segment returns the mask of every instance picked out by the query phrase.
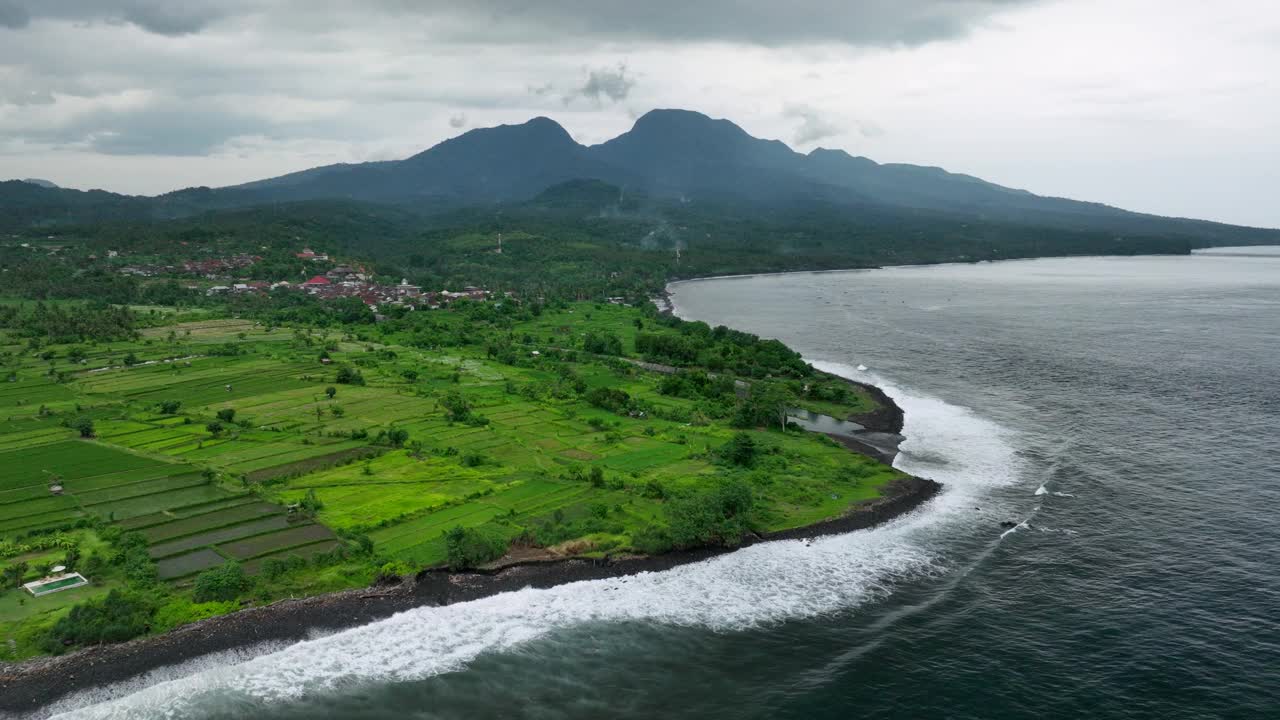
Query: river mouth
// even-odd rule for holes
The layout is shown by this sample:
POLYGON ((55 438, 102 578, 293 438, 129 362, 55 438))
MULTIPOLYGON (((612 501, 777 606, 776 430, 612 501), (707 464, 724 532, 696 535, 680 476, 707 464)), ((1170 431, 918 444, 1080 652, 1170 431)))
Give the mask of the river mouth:
POLYGON ((798 408, 792 408, 787 415, 788 422, 793 423, 808 431, 824 434, 847 445, 851 450, 872 456, 887 464, 892 465, 898 454, 900 445, 905 438, 902 434, 868 430, 865 426, 853 421, 840 419, 819 413, 798 408))

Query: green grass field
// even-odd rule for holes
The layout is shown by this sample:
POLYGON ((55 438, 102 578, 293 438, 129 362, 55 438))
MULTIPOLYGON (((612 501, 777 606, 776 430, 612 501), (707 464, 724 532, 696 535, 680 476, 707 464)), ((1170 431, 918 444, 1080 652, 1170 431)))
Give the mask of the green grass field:
MULTIPOLYGON (((318 557, 363 536, 373 546, 369 559, 311 567, 262 586, 266 597, 311 593, 369 582, 376 562, 397 561, 412 569, 443 565, 449 559, 444 535, 455 527, 472 528, 554 554, 591 555, 630 550, 637 535, 667 523, 668 498, 711 488, 728 476, 748 484, 755 499, 754 530, 768 531, 797 527, 839 515, 902 474, 813 434, 748 428, 760 458, 752 468, 729 468, 720 453, 738 431, 727 426, 725 406, 658 392, 663 375, 587 353, 554 359, 546 355, 580 346, 585 333, 613 333, 630 349, 639 330, 637 309, 581 303, 502 326, 499 336, 517 343, 513 361, 501 362, 479 342, 434 350, 412 333, 356 334, 266 328, 251 321, 212 318, 145 330, 139 340, 86 345, 83 364, 65 364, 66 347, 53 346, 38 356, 16 342, 0 347, 9 359, 12 382, 0 385, 0 541, 19 542, 40 532, 92 519, 142 534, 161 581, 184 593, 196 574, 235 559, 254 575, 274 560, 318 557), (588 389, 619 389, 646 411, 618 413, 588 403, 588 389), (469 420, 450 419, 449 403, 460 397, 469 405, 469 420), (359 370, 364 384, 336 383, 339 366, 359 370), (78 417, 92 420, 92 438, 72 429, 78 417), (325 347, 331 363, 318 361, 325 347)), ((48 626, 76 600, 97 597, 122 581, 112 575, 89 586, 17 603, 13 590, 0 591, 0 637, 19 637, 18 627, 48 626)), ((843 402, 808 400, 800 405, 840 417, 872 408, 869 398, 855 391, 843 402)), ((467 331, 463 314, 441 311, 425 316, 439 334, 467 331)))

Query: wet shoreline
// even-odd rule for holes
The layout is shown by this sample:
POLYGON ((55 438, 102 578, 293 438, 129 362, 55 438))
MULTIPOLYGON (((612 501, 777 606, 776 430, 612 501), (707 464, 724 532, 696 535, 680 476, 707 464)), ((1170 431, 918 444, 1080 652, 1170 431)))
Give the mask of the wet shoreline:
MULTIPOLYGON (((215 653, 251 647, 266 642, 297 642, 322 634, 364 625, 417 607, 451 605, 527 588, 548 588, 573 582, 621 577, 648 572, 659 572, 733 552, 738 548, 710 547, 657 555, 601 559, 564 559, 519 563, 493 569, 462 572, 428 570, 398 584, 357 589, 293 600, 284 600, 187 625, 161 635, 140 638, 123 643, 86 648, 64 656, 40 658, 0 668, 0 712, 29 713, 75 692, 126 681, 164 666, 175 665, 215 653)), ((929 479, 909 477, 894 482, 882 497, 856 507, 845 515, 804 527, 745 537, 740 547, 778 540, 790 540, 840 534, 870 528, 910 512, 936 495, 942 486, 929 479)))

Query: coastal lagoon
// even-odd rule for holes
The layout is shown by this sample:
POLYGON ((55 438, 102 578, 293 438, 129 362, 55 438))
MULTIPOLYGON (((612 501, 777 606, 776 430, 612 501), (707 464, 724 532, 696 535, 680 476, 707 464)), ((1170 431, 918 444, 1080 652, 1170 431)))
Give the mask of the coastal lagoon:
POLYGON ((49 710, 75 717, 309 718, 611 718, 1088 717, 1121 718, 1273 717, 1280 714, 1280 522, 1280 459, 1274 446, 1280 411, 1280 256, 1255 248, 1178 257, 1078 258, 706 280, 671 287, 680 315, 782 339, 819 367, 882 386, 907 413, 898 467, 944 482, 946 491, 916 512, 873 530, 812 540, 769 543, 666 572, 517 592, 441 608, 419 608, 380 622, 300 644, 201 660, 154 675, 147 683, 72 696, 49 710))

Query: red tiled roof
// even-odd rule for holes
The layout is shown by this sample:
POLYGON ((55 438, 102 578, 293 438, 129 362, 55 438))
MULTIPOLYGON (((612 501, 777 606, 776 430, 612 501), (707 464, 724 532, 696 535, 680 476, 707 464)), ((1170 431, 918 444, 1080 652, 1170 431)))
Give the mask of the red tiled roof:
POLYGON ((329 280, 323 276, 318 275, 313 277, 304 283, 304 285, 329 285, 329 280))

